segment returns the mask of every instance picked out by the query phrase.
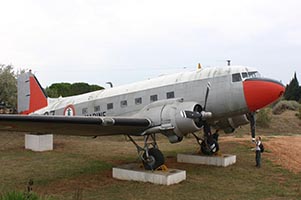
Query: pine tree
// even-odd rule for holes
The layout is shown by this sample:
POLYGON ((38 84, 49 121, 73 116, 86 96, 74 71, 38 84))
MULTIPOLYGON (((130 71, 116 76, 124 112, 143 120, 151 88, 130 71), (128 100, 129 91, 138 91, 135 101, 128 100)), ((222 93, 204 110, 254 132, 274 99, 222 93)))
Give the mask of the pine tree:
POLYGON ((300 91, 301 91, 298 80, 297 79, 296 73, 295 71, 293 79, 291 81, 286 87, 285 94, 284 93, 284 98, 287 100, 292 100, 299 101, 299 100, 301 96, 300 91))

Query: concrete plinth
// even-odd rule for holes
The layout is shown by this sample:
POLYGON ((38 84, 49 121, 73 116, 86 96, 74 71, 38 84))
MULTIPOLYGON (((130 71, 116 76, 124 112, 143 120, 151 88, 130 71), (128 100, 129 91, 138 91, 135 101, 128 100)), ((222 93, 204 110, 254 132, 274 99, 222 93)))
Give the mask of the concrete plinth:
POLYGON ((217 156, 204 156, 196 154, 177 154, 177 162, 185 163, 198 164, 210 165, 227 167, 228 166, 233 164, 236 163, 236 155, 225 154, 217 156))
POLYGON ((141 168, 137 164, 133 163, 135 164, 128 164, 113 168, 113 178, 124 180, 134 181, 147 182, 164 185, 170 185, 179 183, 184 180, 186 180, 186 171, 174 169, 168 169, 166 172, 162 171, 151 171, 145 170, 141 168))
POLYGON ((25 137, 25 149, 29 149, 33 151, 37 151, 41 152, 42 151, 46 151, 53 150, 53 136, 52 134, 42 135, 38 135, 26 134, 25 137))

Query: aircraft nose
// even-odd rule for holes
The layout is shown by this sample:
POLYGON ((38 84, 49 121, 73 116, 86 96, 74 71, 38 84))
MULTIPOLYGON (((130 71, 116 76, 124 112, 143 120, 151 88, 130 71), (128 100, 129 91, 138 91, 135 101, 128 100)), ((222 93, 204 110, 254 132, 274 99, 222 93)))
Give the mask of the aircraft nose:
POLYGON ((275 101, 282 96, 285 90, 285 88, 283 84, 277 81, 271 79, 263 78, 253 78, 249 79, 246 79, 243 83, 243 87, 245 99, 248 107, 250 111, 255 112, 255 111, 268 105, 275 101))

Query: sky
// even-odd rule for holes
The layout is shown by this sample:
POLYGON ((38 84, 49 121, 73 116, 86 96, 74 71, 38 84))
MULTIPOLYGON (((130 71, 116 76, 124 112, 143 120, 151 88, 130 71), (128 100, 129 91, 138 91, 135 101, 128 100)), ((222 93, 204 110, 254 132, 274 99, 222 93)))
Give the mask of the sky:
POLYGON ((17 69, 31 69, 36 75, 43 87, 59 82, 84 82, 106 86, 106 82, 111 81, 115 86, 155 77, 164 74, 195 70, 199 62, 203 67, 226 66, 226 60, 230 59, 232 65, 244 65, 257 68, 263 76, 273 78, 287 84, 296 72, 301 82, 301 1, 295 0, 278 1, 268 0, 178 0, 33 0, 0 0, 0 64, 11 64, 17 69))

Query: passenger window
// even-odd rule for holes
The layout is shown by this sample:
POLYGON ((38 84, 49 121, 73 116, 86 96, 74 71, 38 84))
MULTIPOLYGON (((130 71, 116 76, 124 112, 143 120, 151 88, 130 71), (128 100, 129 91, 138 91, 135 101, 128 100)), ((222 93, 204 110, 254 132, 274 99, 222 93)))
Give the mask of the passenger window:
POLYGON ((135 98, 135 105, 138 105, 142 104, 142 98, 140 96, 139 98, 135 98))
POLYGON ((83 116, 84 115, 88 114, 88 108, 83 108, 82 111, 83 116))
POLYGON ((94 112, 99 112, 100 110, 100 106, 95 106, 94 108, 94 112))
POLYGON ((167 99, 170 99, 175 97, 173 90, 172 92, 168 92, 166 93, 167 99))
POLYGON ((240 73, 235 73, 237 74, 232 74, 232 82, 237 82, 242 81, 240 73))
POLYGON ((107 106, 107 110, 113 109, 113 103, 108 103, 107 106))
POLYGON ((150 102, 154 102, 158 100, 158 95, 151 95, 150 98, 150 102))
POLYGON ((122 108, 127 107, 127 100, 124 100, 120 102, 120 105, 122 108))

